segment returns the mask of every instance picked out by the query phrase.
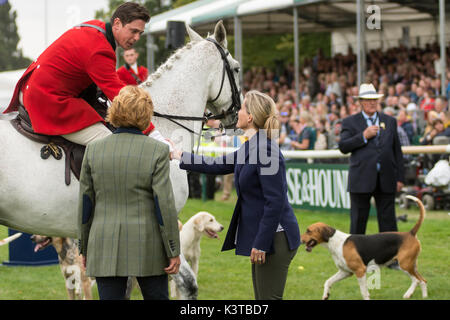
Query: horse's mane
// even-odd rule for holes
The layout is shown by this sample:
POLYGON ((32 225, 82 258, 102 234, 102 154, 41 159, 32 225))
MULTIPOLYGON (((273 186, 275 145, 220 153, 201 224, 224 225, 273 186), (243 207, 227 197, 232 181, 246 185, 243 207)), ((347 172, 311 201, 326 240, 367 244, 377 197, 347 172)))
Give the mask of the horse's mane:
POLYGON ((182 54, 186 51, 190 49, 195 45, 201 41, 197 41, 195 42, 190 42, 185 45, 177 50, 168 58, 166 62, 159 66, 157 70, 150 75, 144 83, 146 86, 150 87, 153 83, 153 81, 161 77, 161 76, 164 72, 165 71, 172 69, 173 65, 175 61, 181 58, 182 54))

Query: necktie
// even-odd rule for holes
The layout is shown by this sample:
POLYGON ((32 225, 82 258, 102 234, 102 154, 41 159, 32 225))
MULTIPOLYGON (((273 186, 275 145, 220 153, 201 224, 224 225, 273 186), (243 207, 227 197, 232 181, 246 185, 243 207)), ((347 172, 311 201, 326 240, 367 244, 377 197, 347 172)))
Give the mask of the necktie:
MULTIPOLYGON (((379 146, 379 131, 375 137, 374 136, 374 141, 377 147, 379 146)), ((377 118, 376 116, 374 117, 370 117, 368 118, 373 126, 374 124, 375 126, 377 118)), ((376 166, 378 173, 380 170, 380 163, 378 159, 376 166)))
MULTIPOLYGON (((371 125, 376 125, 377 117, 376 115, 372 117, 368 117, 369 122, 370 120, 371 125)), ((374 137, 374 141, 377 146, 379 142, 379 132, 376 133, 378 134, 374 137)))

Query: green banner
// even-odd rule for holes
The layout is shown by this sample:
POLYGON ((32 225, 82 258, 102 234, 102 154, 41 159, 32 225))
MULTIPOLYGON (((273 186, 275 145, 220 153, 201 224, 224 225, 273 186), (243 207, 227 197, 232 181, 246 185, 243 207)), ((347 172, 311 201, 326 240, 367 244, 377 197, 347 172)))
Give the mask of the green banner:
POLYGON ((350 196, 347 191, 348 175, 348 164, 315 164, 299 163, 286 161, 286 174, 288 189, 288 200, 293 207, 314 210, 322 210, 344 212, 348 213, 350 208, 350 196))

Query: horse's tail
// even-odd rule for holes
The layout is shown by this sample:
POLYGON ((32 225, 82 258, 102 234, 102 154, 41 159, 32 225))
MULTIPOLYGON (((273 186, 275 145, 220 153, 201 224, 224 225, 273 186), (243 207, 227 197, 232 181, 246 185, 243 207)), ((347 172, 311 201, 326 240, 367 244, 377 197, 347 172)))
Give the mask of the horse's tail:
POLYGON ((416 224, 411 230, 410 233, 415 236, 424 220, 425 216, 425 209, 423 204, 421 200, 416 197, 409 195, 407 195, 406 198, 410 199, 416 202, 418 205, 420 209, 420 214, 419 219, 416 224))

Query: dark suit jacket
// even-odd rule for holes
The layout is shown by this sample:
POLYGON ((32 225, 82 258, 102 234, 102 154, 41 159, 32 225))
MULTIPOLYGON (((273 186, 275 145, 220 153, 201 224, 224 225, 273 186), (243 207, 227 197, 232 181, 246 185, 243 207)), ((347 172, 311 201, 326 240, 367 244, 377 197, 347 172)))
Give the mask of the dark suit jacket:
POLYGON ((352 193, 369 193, 373 192, 376 186, 377 178, 377 162, 380 163, 380 170, 379 174, 381 191, 385 193, 395 193, 396 189, 397 181, 404 182, 404 174, 403 157, 397 131, 397 121, 392 117, 379 112, 379 122, 380 128, 378 145, 375 138, 369 139, 367 143, 364 142, 363 132, 367 127, 366 121, 361 112, 343 119, 341 137, 339 144, 339 150, 345 154, 351 152, 348 185, 348 191, 352 193), (384 129, 381 127, 384 122, 384 129))
POLYGON ((238 198, 223 247, 222 251, 236 248, 236 255, 249 256, 253 247, 269 253, 273 252, 273 238, 279 223, 283 227, 291 250, 296 249, 300 244, 300 235, 298 223, 292 208, 288 202, 286 177, 284 159, 276 144, 271 145, 270 141, 263 133, 259 132, 237 150, 225 156, 214 158, 200 156, 184 152, 181 159, 180 168, 188 170, 210 174, 227 174, 235 172, 235 184, 238 198))

